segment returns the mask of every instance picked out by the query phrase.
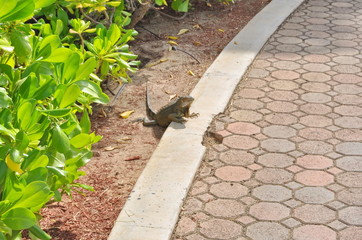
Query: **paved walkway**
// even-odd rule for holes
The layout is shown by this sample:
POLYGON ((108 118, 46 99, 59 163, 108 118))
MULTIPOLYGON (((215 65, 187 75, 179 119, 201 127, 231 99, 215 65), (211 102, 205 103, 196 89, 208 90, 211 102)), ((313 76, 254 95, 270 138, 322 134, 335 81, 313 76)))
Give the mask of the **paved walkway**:
POLYGON ((203 240, 207 239, 254 240, 282 240, 286 239, 305 240, 362 240, 362 70, 362 0, 310 0, 303 4, 282 26, 272 37, 256 59, 249 73, 242 81, 232 100, 227 116, 215 121, 218 135, 223 138, 222 144, 215 144, 210 147, 185 202, 173 240, 203 240))

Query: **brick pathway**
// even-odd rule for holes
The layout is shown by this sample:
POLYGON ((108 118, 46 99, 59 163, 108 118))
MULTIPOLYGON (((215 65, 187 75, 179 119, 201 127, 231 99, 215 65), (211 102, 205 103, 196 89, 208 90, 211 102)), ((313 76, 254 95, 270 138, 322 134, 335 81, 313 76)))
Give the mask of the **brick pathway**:
POLYGON ((211 145, 185 202, 173 240, 203 240, 207 239, 254 240, 282 240, 286 239, 305 240, 362 240, 362 70, 362 0, 310 0, 303 4, 283 25, 272 37, 257 58, 248 74, 241 83, 239 89, 234 95, 227 116, 215 121, 219 137, 223 138, 222 144, 211 145))

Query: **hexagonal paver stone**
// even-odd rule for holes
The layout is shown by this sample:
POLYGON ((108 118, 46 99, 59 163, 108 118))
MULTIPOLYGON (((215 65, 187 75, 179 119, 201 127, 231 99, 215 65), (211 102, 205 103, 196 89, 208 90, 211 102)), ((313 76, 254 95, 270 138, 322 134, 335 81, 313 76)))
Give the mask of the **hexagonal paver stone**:
POLYGON ((256 173, 255 178, 260 181, 264 183, 275 184, 282 184, 291 181, 293 177, 293 174, 285 170, 281 169, 267 168, 263 168, 265 169, 258 170, 256 173))
POLYGON ((263 115, 255 111, 249 110, 238 110, 230 113, 230 117, 234 119, 239 121, 250 122, 256 122, 262 119, 263 117, 263 115))
POLYGON ((270 126, 263 129, 263 133, 268 136, 270 137, 279 138, 288 138, 292 137, 296 135, 296 130, 290 127, 286 126, 276 125, 272 125, 274 126, 270 126))
POLYGON ((259 156, 257 162, 267 167, 276 167, 281 168, 289 166, 293 164, 294 158, 291 157, 285 154, 277 153, 268 153, 261 156, 259 156))
POLYGON ((360 227, 350 226, 340 232, 340 240, 355 240, 359 239, 362 235, 362 227, 360 227))
POLYGON ((239 198, 245 195, 247 195, 248 191, 248 188, 240 184, 236 183, 235 183, 221 182, 223 183, 213 184, 211 185, 210 189, 210 193, 211 193, 218 197, 223 198, 239 198))
POLYGON ((350 206, 339 211, 339 218, 345 222, 349 224, 357 225, 358 226, 362 226, 362 207, 352 206, 350 206))
POLYGON ((343 154, 350 155, 362 155, 362 143, 358 142, 343 142, 345 143, 341 143, 336 146, 336 151, 343 154))
POLYGON ((258 141, 250 137, 246 136, 233 135, 225 138, 224 137, 223 144, 224 144, 229 147, 236 149, 240 149, 245 150, 251 149, 257 147, 259 143, 258 141))
POLYGON ((335 125, 345 128, 349 128, 356 129, 362 128, 362 119, 358 117, 339 117, 341 118, 335 119, 335 125))
POLYGON ((331 125, 332 125, 332 119, 329 118, 324 116, 316 115, 308 115, 300 118, 300 123, 310 127, 325 127, 331 125))
POLYGON ((205 222, 201 222, 200 225, 200 232, 206 236, 210 238, 218 239, 222 240, 225 239, 229 239, 237 236, 241 234, 242 233, 242 229, 241 225, 240 225, 228 220, 218 219, 212 219, 210 220, 205 222))
POLYGON ((230 181, 241 181, 249 179, 251 176, 251 171, 243 167, 233 166, 224 166, 226 167, 221 167, 215 170, 215 176, 223 180, 230 181))
POLYGON ((178 235, 186 235, 194 231, 196 227, 196 223, 191 219, 187 217, 183 216, 182 216, 179 221, 176 228, 175 233, 178 235))
POLYGON ((343 157, 339 159, 336 160, 336 164, 338 167, 347 171, 362 171, 362 157, 358 156, 346 156, 348 157, 343 157))
POLYGON ((362 131, 359 129, 342 129, 336 132, 335 133, 336 138, 346 141, 351 141, 355 142, 362 141, 362 131))
POLYGON ((321 224, 329 222, 336 218, 336 212, 322 205, 315 205, 307 204, 302 206, 298 207, 294 210, 294 217, 308 223, 314 223, 321 224))
POLYGON ((342 185, 349 187, 361 187, 362 185, 362 172, 347 172, 337 175, 336 178, 337 182, 341 184, 342 185))
POLYGON ((261 147, 267 151, 274 152, 279 152, 283 153, 295 150, 295 145, 293 142, 283 139, 266 139, 261 142, 261 147))
POLYGON ((336 232, 329 228, 325 226, 319 225, 303 225, 293 230, 293 239, 296 240, 336 240, 337 238, 336 232))
POLYGON ((333 137, 333 135, 331 131, 321 128, 304 128, 306 129, 301 129, 299 132, 299 136, 303 137, 309 140, 325 140, 333 137))
POLYGON ((325 142, 326 141, 305 141, 298 144, 300 150, 308 154, 325 154, 333 151, 333 145, 325 142))
POLYGON ((312 103, 326 103, 330 101, 331 101, 331 97, 329 95, 322 93, 306 93, 302 95, 301 94, 301 98, 305 101, 312 103))
POLYGON ((332 176, 331 174, 321 171, 307 170, 305 171, 304 171, 297 173, 295 177, 296 181, 297 181, 308 186, 324 186, 329 184, 333 182, 334 180, 333 174, 332 176))
POLYGON ((295 198, 305 203, 320 204, 322 204, 333 200, 335 196, 333 192, 323 187, 305 187, 301 189, 300 189, 295 192, 295 198))
POLYGON ((250 207, 249 214, 256 218, 260 220, 268 220, 275 221, 280 220, 289 216, 290 214, 290 209, 281 204, 278 203, 262 202, 254 205, 250 207))
POLYGON ((326 157, 319 155, 305 155, 305 156, 298 158, 297 159, 297 164, 305 168, 310 169, 324 169, 329 167, 333 165, 333 161, 330 159, 326 157))
POLYGON ((270 185, 262 185, 264 186, 257 187, 252 190, 252 195, 264 201, 273 201, 280 202, 291 198, 292 196, 292 191, 282 186, 270 185))
POLYGON ((255 124, 242 122, 234 122, 236 123, 232 123, 227 126, 227 130, 233 133, 238 134, 247 135, 251 135, 256 134, 260 132, 260 127, 256 126, 255 124))
POLYGON ((255 157, 254 155, 245 151, 241 150, 238 150, 232 149, 230 150, 229 150, 220 154, 220 160, 228 164, 235 165, 247 166, 254 163, 255 157))
POLYGON ((362 206, 362 188, 347 188, 337 193, 337 198, 338 200, 347 204, 352 205, 362 206))
POLYGON ((298 108, 299 107, 295 104, 290 102, 278 101, 272 101, 274 102, 267 103, 267 108, 272 111, 276 112, 285 113, 293 112, 297 110, 298 108))
POLYGON ((235 217, 240 215, 244 213, 245 211, 245 207, 243 203, 233 200, 220 199, 216 199, 205 204, 205 211, 216 217, 235 217))
POLYGON ((247 227, 246 231, 246 235, 252 239, 255 240, 285 240, 289 239, 289 230, 285 227, 278 223, 270 222, 259 222, 251 224, 247 227))

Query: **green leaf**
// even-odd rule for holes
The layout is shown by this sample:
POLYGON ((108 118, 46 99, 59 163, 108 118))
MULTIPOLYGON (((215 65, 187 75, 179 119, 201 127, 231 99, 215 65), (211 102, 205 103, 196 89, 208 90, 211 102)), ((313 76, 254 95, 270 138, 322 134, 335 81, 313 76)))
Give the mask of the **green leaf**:
POLYGON ((38 226, 36 225, 35 225, 30 228, 29 229, 30 232, 36 237, 42 240, 50 240, 52 237, 49 235, 38 226))
POLYGON ((119 28, 116 24, 111 24, 107 32, 107 37, 109 41, 108 43, 108 47, 110 47, 116 44, 119 39, 121 35, 121 32, 119 28))
POLYGON ((10 37, 11 43, 13 47, 14 45, 14 50, 19 61, 22 63, 26 62, 26 59, 28 59, 32 51, 30 43, 27 36, 21 32, 16 30, 11 32, 10 37))
POLYGON ((62 76, 62 81, 63 83, 67 83, 74 79, 76 73, 79 67, 80 63, 80 57, 78 53, 74 52, 68 59, 64 64, 62 76))
POLYGON ((81 92, 79 86, 75 84, 73 84, 69 86, 65 91, 61 101, 59 105, 60 108, 64 108, 69 106, 75 103, 75 102, 78 98, 81 92))
POLYGON ((54 3, 57 0, 34 0, 35 4, 35 9, 43 8, 48 6, 54 3))
POLYGON ((53 128, 52 135, 52 145, 57 151, 61 153, 65 153, 69 151, 70 149, 70 143, 67 135, 63 132, 61 128, 57 125, 57 126, 53 128))
POLYGON ((36 218, 34 214, 29 209, 23 208, 13 208, 1 216, 1 220, 9 227, 14 230, 20 230, 29 228, 34 225, 36 224, 36 218))
POLYGON ((80 125, 82 129, 82 133, 87 133, 87 134, 89 133, 91 128, 91 124, 88 112, 85 110, 83 113, 83 114, 80 121, 80 125))
POLYGON ((0 232, 0 240, 5 240, 5 235, 4 237, 3 233, 0 232))
POLYGON ((80 65, 75 77, 74 81, 83 80, 87 80, 89 79, 89 75, 93 72, 96 67, 97 63, 96 59, 93 57, 87 60, 82 64, 80 65))
POLYGON ((47 202, 48 198, 51 193, 50 189, 47 183, 42 181, 35 181, 30 183, 24 188, 22 192, 22 196, 19 200, 13 207, 30 208, 45 204, 47 202))
POLYGON ((11 0, 13 1, 5 0, 0 0, 0 6, 4 6, 0 9, 0 22, 19 20, 23 19, 28 18, 33 14, 35 7, 34 1, 32 0, 23 0, 19 1, 11 0), (12 2, 16 2, 16 6, 14 8, 14 3, 10 3, 12 2))
POLYGON ((31 171, 37 168, 46 167, 48 164, 49 160, 48 156, 44 155, 42 155, 35 160, 31 161, 29 165, 27 166, 27 170, 30 171, 31 171))
POLYGON ((10 106, 12 103, 12 102, 11 98, 7 95, 7 91, 3 88, 0 88, 0 109, 2 108, 6 108, 10 106))
POLYGON ((30 142, 28 137, 24 131, 19 131, 16 135, 16 140, 15 145, 16 149, 21 150, 19 151, 23 151, 28 147, 29 143, 30 142))
POLYGON ((20 105, 17 112, 17 118, 20 123, 20 125, 21 129, 26 130, 30 127, 30 125, 32 118, 33 113, 35 106, 33 102, 27 101, 20 105))
POLYGON ((50 96, 55 90, 56 86, 54 79, 51 79, 44 84, 34 93, 33 98, 37 100, 41 100, 46 98, 50 96))
POLYGON ((14 48, 6 39, 0 39, 0 49, 1 49, 6 52, 10 53, 13 52, 14 48))
POLYGON ((75 84, 77 84, 81 90, 82 91, 90 95, 94 98, 93 101, 98 103, 102 103, 105 104, 109 102, 109 98, 106 94, 102 92, 102 89, 98 85, 91 81, 85 80, 81 81, 76 81, 75 84))
POLYGON ((83 133, 77 135, 70 140, 70 143, 76 148, 82 148, 92 143, 92 139, 91 135, 83 133))
POLYGON ((43 61, 57 63, 65 62, 73 52, 73 51, 67 48, 58 48, 54 50, 49 57, 43 60, 43 61))
POLYGON ((58 118, 63 117, 69 114, 70 114, 71 110, 72 109, 64 108, 66 109, 62 108, 64 109, 58 109, 44 110, 40 110, 38 111, 44 115, 52 117, 54 117, 58 118))

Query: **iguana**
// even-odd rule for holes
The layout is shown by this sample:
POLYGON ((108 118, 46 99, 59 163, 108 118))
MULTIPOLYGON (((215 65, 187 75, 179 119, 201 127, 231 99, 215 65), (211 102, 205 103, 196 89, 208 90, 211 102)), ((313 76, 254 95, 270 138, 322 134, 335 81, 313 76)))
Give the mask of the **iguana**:
POLYGON ((191 105, 194 100, 194 98, 190 96, 182 96, 177 98, 160 109, 159 111, 155 112, 150 106, 150 101, 148 92, 146 89, 146 103, 147 113, 151 119, 143 118, 143 125, 146 126, 158 125, 162 127, 167 127, 172 121, 180 123, 187 121, 185 118, 191 118, 199 116, 197 113, 190 114, 189 110, 191 105))

